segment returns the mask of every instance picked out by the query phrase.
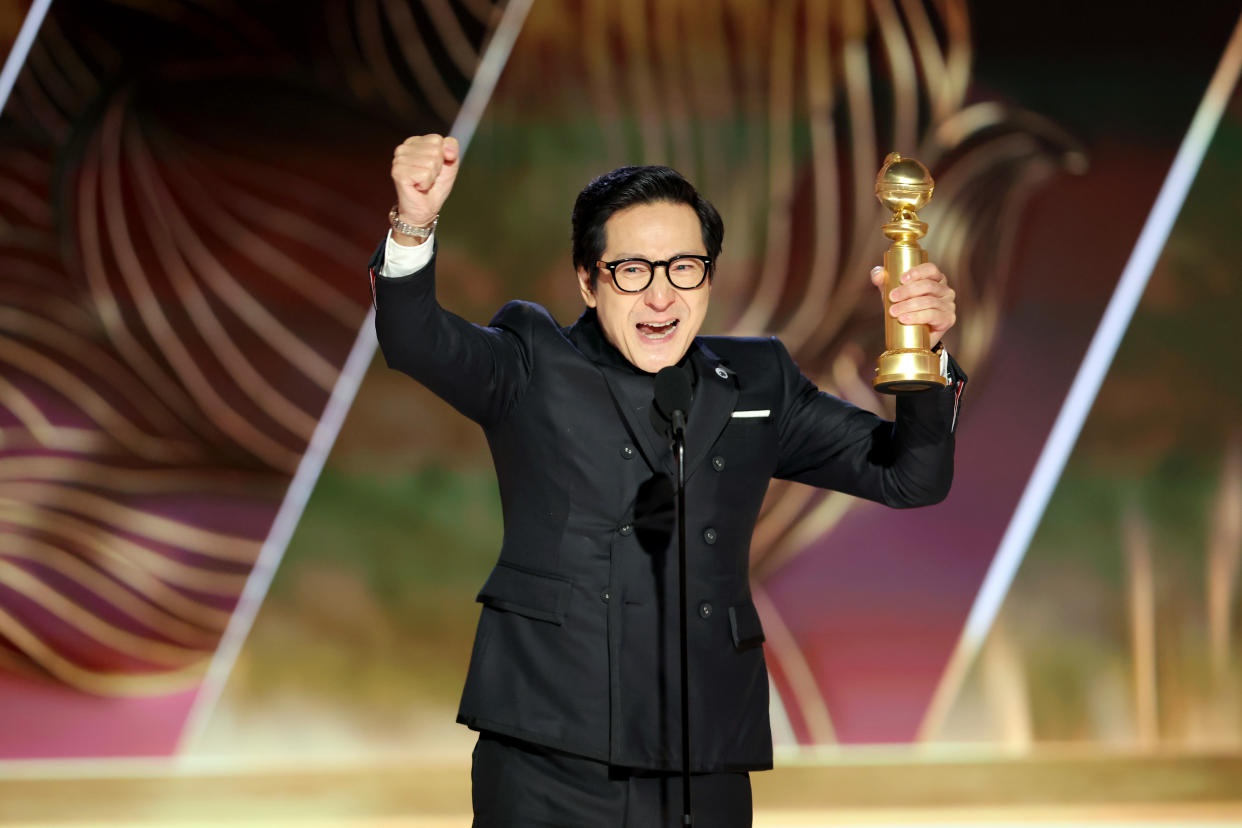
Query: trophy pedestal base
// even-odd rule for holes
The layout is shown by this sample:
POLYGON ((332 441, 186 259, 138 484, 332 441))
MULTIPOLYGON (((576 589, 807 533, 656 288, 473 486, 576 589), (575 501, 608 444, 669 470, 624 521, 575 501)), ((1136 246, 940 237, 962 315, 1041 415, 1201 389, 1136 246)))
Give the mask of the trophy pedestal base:
POLYGON ((873 386, 880 393, 894 394, 926 390, 937 387, 942 388, 947 385, 947 380, 940 372, 940 357, 927 349, 898 349, 884 352, 879 359, 873 386))

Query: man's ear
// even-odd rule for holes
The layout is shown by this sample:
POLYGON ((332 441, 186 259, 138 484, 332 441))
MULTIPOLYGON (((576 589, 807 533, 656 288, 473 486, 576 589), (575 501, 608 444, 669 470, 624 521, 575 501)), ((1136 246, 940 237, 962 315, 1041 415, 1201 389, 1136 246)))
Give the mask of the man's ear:
POLYGON ((584 268, 578 267, 577 272, 578 284, 583 300, 587 307, 594 308, 597 306, 597 301, 594 291, 591 286, 591 275, 584 268))

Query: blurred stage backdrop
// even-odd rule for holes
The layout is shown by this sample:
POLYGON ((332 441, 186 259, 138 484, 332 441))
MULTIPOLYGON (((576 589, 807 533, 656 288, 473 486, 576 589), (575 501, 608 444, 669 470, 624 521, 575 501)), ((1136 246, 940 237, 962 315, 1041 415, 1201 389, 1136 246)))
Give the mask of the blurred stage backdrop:
POLYGON ((1207 758, 1205 798, 1242 797, 1213 774, 1242 767, 1242 387, 1231 364, 1242 319, 1236 217, 1242 214, 1242 49, 1234 3, 1138 13, 1128 4, 1055 2, 1032 7, 961 0, 536 0, 327 0, 323 2, 0 2, 7 96, 0 119, 0 760, 0 774, 27 774, 33 759, 178 756, 245 762, 399 758, 466 768, 472 737, 452 722, 479 607, 472 601, 500 547, 499 498, 481 432, 372 354, 366 258, 385 233, 391 149, 407 135, 451 129, 470 145, 439 229, 442 303, 479 322, 512 296, 541 301, 566 325, 580 310, 568 252, 570 206, 591 176, 622 163, 666 163, 685 172, 722 211, 727 230, 707 332, 779 335, 819 386, 876 412, 891 404, 869 390, 883 323, 867 273, 886 247, 873 176, 890 149, 917 156, 937 178, 924 245, 957 287, 960 315, 948 344, 971 376, 960 425, 956 485, 943 505, 902 513, 792 484, 774 483, 752 545, 753 592, 765 626, 779 762, 839 764, 883 744, 903 763, 954 755, 1207 758))

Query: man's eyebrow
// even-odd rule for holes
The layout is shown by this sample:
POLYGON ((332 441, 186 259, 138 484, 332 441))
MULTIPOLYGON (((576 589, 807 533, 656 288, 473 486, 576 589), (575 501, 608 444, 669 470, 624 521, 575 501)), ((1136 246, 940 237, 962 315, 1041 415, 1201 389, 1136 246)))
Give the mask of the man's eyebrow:
MULTIPOLYGON (((653 259, 641 254, 623 253, 619 253, 612 259, 600 259, 606 261, 616 261, 628 259, 643 259, 649 261, 665 261, 665 259, 653 259)), ((674 253, 667 257, 668 261, 678 258, 688 256, 702 256, 706 257, 706 253, 701 253, 680 251, 674 253)))

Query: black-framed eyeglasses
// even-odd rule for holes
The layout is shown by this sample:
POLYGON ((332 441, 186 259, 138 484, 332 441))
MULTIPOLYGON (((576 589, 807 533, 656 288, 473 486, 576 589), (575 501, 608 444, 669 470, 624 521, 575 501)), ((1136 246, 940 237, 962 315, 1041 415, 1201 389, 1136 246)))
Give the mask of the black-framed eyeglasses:
POLYGON ((654 262, 641 258, 627 258, 609 262, 597 261, 595 265, 605 267, 610 273, 614 284, 620 291, 628 293, 642 293, 652 284, 656 268, 665 267, 668 280, 676 289, 691 290, 700 286, 710 273, 712 262, 710 257, 688 254, 668 260, 654 262))

